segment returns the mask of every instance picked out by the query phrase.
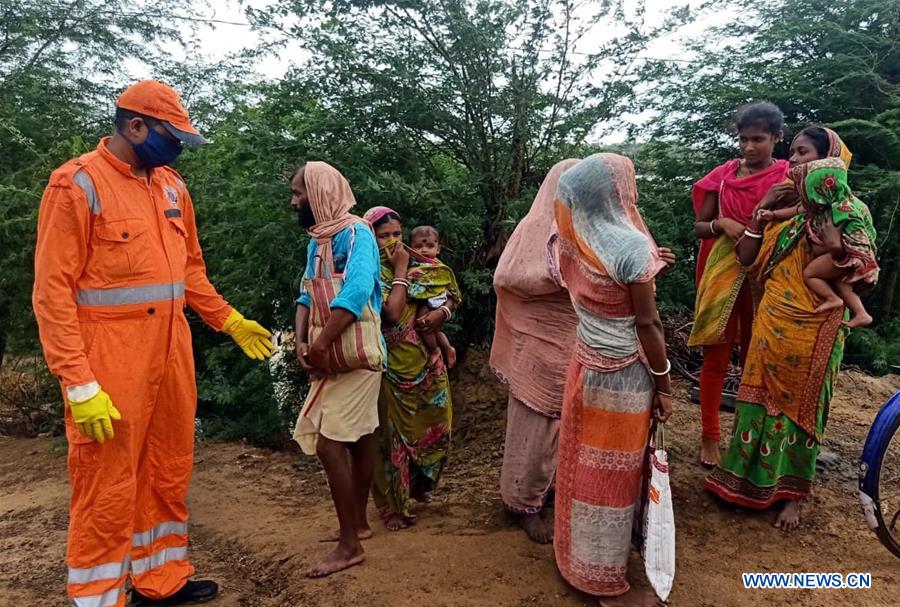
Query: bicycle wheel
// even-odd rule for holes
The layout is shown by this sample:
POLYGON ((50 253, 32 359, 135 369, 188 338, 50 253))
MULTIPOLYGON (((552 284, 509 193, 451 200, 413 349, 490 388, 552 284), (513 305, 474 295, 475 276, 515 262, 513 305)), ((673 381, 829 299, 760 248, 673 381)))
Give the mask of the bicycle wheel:
POLYGON ((880 409, 868 434, 860 463, 859 480, 859 498, 868 524, 875 532, 883 544, 896 556, 900 558, 900 391, 898 391, 880 409))

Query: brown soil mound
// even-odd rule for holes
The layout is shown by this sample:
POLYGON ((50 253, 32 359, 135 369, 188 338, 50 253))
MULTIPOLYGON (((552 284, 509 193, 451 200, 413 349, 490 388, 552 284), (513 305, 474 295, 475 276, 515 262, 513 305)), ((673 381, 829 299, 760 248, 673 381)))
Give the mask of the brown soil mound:
MULTIPOLYGON (((199 443, 190 501, 192 509, 192 557, 199 571, 223 584, 222 596, 214 605, 223 607, 378 606, 568 606, 592 604, 592 599, 569 588, 556 571, 551 547, 530 543, 502 508, 497 489, 503 441, 505 392, 490 376, 484 354, 470 353, 454 384, 456 411, 453 460, 433 503, 419 508, 419 525, 393 534, 376 525, 376 537, 366 543, 367 562, 347 572, 317 581, 305 580, 300 571, 328 547, 317 541, 336 526, 323 475, 317 463, 296 453, 264 451, 239 444, 199 443)), ((700 412, 686 400, 687 384, 682 384, 668 435, 677 523, 678 570, 670 603, 677 606, 751 606, 896 605, 900 590, 900 563, 885 550, 866 527, 856 500, 856 468, 864 437, 880 403, 900 387, 900 377, 874 378, 848 371, 839 382, 827 434, 827 445, 837 456, 822 472, 815 494, 805 506, 806 523, 795 535, 785 536, 771 527, 772 513, 746 513, 721 505, 700 489, 704 471, 696 462, 700 412), (751 591, 742 589, 740 572, 871 572, 874 588, 866 591, 751 591)), ((66 483, 64 445, 47 439, 0 439, 0 605, 65 606, 66 483)), ((641 560, 634 554, 631 563, 635 582, 644 585, 641 560)), ((731 425, 731 415, 723 415, 723 427, 731 425)))

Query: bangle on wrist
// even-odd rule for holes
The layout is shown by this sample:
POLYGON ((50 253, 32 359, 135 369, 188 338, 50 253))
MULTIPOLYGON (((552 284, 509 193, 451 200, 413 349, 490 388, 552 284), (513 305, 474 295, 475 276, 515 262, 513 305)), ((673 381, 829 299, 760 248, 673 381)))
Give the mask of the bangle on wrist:
POLYGON ((712 235, 715 236, 719 235, 715 228, 715 223, 716 219, 709 221, 709 229, 712 235))
POLYGON ((663 396, 669 397, 673 397, 674 395, 671 393, 656 389, 656 394, 663 396))
POLYGON ((452 317, 452 312, 448 306, 444 305, 443 305, 441 306, 440 306, 439 310, 443 312, 445 316, 447 321, 449 321, 452 317))
POLYGON ((409 284, 408 280, 404 279, 394 279, 391 283, 392 286, 402 286, 408 289, 409 285, 409 284))
POLYGON ((762 239, 764 234, 756 232, 752 231, 748 228, 743 231, 745 236, 756 239, 762 239))
POLYGON ((652 367, 648 367, 650 372, 653 376, 661 377, 669 374, 671 370, 671 362, 666 358, 666 366, 665 370, 661 372, 656 372, 652 367))

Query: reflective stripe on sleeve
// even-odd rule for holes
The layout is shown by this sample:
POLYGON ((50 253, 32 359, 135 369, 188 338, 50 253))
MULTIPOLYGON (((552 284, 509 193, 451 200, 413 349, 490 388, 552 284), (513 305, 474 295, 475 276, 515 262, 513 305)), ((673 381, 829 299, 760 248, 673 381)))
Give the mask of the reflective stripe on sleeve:
POLYGON ((93 182, 90 176, 83 170, 79 170, 73 175, 73 180, 84 192, 88 202, 88 205, 92 213, 96 215, 101 212, 100 200, 93 182))

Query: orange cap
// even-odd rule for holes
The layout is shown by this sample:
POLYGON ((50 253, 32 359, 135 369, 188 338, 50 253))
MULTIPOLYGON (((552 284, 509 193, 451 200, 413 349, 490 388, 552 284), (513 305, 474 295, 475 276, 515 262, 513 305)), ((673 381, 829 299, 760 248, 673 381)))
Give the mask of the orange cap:
POLYGON ((142 80, 128 87, 117 99, 116 106, 146 116, 159 120, 171 134, 188 145, 201 145, 209 142, 191 125, 189 114, 182 104, 178 94, 172 87, 155 80, 142 80))

